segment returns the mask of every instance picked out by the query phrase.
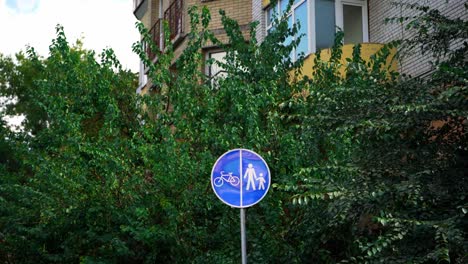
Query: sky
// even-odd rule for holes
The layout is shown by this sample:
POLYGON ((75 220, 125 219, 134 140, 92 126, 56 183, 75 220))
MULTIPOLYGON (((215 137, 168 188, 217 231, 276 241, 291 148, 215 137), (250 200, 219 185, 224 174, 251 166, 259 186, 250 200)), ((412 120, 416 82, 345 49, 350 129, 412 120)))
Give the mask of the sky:
POLYGON ((139 38, 139 34, 135 26, 136 19, 133 14, 133 0, 0 0, 0 53, 7 55, 13 55, 21 50, 25 50, 27 45, 32 46, 41 56, 47 56, 49 46, 56 33, 55 28, 57 24, 61 24, 64 28, 69 43, 75 43, 77 39, 82 38, 85 48, 93 50, 98 54, 104 49, 109 47, 113 49, 124 68, 137 72, 139 68, 139 60, 137 55, 133 53, 131 47, 139 38))

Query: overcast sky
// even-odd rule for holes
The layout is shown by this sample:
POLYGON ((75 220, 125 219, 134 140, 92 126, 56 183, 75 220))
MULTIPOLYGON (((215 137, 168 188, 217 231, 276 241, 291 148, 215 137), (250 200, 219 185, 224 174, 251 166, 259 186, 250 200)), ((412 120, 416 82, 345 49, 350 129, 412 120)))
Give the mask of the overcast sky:
POLYGON ((11 55, 21 50, 25 50, 26 44, 34 47, 39 54, 45 57, 48 53, 48 48, 55 35, 55 27, 58 23, 64 26, 65 33, 70 43, 75 43, 76 39, 83 37, 85 48, 94 50, 99 54, 104 48, 109 47, 113 49, 124 68, 137 72, 139 65, 139 58, 131 51, 131 45, 140 38, 135 26, 136 19, 133 14, 133 0, 0 0, 0 53, 11 55))

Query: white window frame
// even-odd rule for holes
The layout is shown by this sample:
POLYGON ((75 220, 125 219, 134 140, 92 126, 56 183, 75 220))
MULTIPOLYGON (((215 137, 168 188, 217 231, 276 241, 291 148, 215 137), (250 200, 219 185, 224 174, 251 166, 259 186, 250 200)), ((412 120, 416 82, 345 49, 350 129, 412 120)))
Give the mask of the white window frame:
MULTIPOLYGON (((220 60, 218 60, 214 59, 213 63, 209 65, 205 63, 205 70, 206 76, 211 79, 210 80, 212 87, 217 87, 217 80, 221 78, 226 78, 227 74, 222 68, 217 73, 213 74, 212 70, 213 70, 212 66, 217 66, 216 62, 220 60)), ((205 57, 205 62, 211 59, 213 54, 225 53, 224 54, 223 59, 225 59, 227 52, 223 50, 219 49, 218 49, 207 51, 205 57)))
POLYGON ((140 94, 142 90, 146 85, 148 81, 147 75, 145 73, 146 70, 143 61, 140 60, 139 75, 139 83, 138 87, 136 91, 137 94, 140 94))
MULTIPOLYGON (((214 74, 212 72, 213 69, 212 68, 213 66, 217 66, 219 67, 216 62, 219 61, 219 60, 213 58, 213 57, 214 54, 220 54, 224 53, 223 59, 225 59, 226 55, 227 55, 226 51, 219 49, 215 49, 217 50, 212 50, 206 53, 206 56, 205 61, 209 60, 210 59, 214 59, 213 64, 208 65, 207 63, 206 68, 206 75, 210 77, 210 78, 214 77, 220 73, 224 72, 225 71, 221 70, 214 74)), ((224 61, 220 61, 223 63, 224 63, 224 61)))
POLYGON ((341 28, 342 31, 344 28, 344 26, 343 5, 350 5, 362 7, 362 26, 363 38, 362 42, 365 43, 365 42, 369 42, 368 23, 368 6, 367 1, 369 0, 335 0, 335 23, 337 27, 341 28))
MULTIPOLYGON (((343 5, 352 5, 362 7, 362 26, 363 38, 362 43, 369 42, 368 19, 368 0, 335 0, 335 25, 343 30, 343 5)), ((316 52, 316 34, 315 11, 315 0, 303 0, 293 5, 289 14, 287 15, 289 16, 294 14, 293 10, 302 4, 302 3, 307 2, 308 16, 307 22, 308 24, 308 36, 304 36, 308 38, 308 47, 309 53, 305 54, 306 55, 316 52)), ((265 10, 265 34, 267 35, 269 30, 272 28, 272 23, 267 23, 269 19, 268 12, 273 7, 270 7, 265 10)), ((281 15, 280 11, 281 1, 289 1, 287 0, 278 0, 278 1, 275 7, 278 15, 281 15)), ((294 60, 297 60, 296 55, 294 49, 294 60)))

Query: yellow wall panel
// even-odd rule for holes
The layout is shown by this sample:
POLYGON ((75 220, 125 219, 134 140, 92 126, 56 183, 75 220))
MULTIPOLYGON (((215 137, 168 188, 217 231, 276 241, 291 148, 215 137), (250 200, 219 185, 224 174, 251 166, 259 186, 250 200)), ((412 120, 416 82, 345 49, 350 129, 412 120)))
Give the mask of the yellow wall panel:
MULTIPOLYGON (((383 46, 383 44, 369 43, 361 43, 361 55, 362 59, 368 62, 373 54, 376 54, 383 46)), ((305 60, 302 70, 302 74, 313 78, 313 72, 314 60, 316 56, 315 54, 310 54, 305 60)), ((343 52, 341 61, 342 66, 347 64, 346 58, 352 58, 352 55, 354 44, 348 44, 343 46, 343 52)), ((387 66, 390 66, 391 70, 395 71, 398 69, 396 60, 392 60, 396 52, 395 48, 392 53, 387 60, 387 66)), ((326 49, 321 51, 321 59, 324 61, 328 61, 331 56, 331 49, 326 49)), ((345 67, 340 68, 340 72, 343 76, 345 73, 345 67)))

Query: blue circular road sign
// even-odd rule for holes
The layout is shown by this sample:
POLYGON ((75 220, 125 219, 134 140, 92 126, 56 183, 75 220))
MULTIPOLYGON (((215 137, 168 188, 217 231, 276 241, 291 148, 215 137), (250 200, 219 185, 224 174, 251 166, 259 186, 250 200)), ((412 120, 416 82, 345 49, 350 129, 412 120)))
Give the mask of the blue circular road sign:
POLYGON ((264 198, 269 189, 271 181, 270 172, 268 166, 262 157, 253 151, 245 149, 233 149, 220 156, 213 167, 211 175, 211 184, 214 191, 218 198, 227 205, 238 208, 246 208, 254 205, 264 198))

